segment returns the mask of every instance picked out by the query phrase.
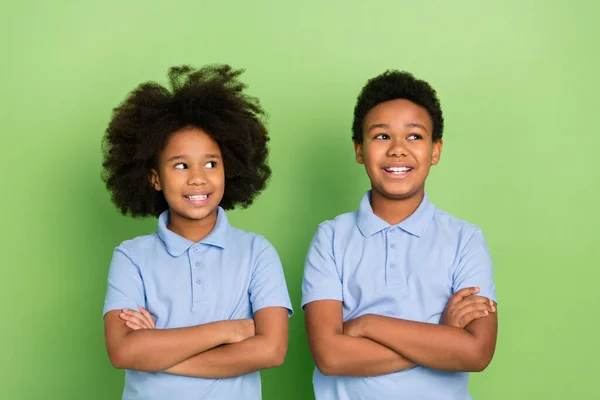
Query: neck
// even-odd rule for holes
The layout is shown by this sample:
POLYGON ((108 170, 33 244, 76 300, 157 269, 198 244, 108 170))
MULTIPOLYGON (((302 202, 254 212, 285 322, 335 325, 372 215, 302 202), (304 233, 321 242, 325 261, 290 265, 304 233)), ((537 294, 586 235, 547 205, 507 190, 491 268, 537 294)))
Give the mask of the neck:
POLYGON ((391 225, 395 225, 405 220, 415 212, 421 203, 424 197, 424 190, 408 197, 400 199, 393 199, 385 196, 377 192, 373 191, 371 193, 371 206, 374 213, 376 215, 391 225))
POLYGON ((169 220, 167 228, 173 232, 195 243, 199 242, 209 235, 215 227, 217 218, 217 210, 216 210, 200 220, 189 219, 170 211, 169 216, 169 220))

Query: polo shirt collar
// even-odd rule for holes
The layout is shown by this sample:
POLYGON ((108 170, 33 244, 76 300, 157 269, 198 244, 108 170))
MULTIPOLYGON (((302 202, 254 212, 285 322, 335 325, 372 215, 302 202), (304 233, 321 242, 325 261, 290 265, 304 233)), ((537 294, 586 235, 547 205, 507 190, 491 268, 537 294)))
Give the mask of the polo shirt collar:
MULTIPOLYGON (((167 227, 169 219, 169 210, 165 210, 158 218, 158 235, 165 245, 168 252, 171 256, 176 257, 180 256, 196 243, 183 237, 168 229, 167 227)), ((226 247, 226 238, 229 225, 228 219, 224 210, 219 207, 215 226, 208 236, 197 243, 218 247, 222 249, 226 247)))
MULTIPOLYGON (((434 205, 429 201, 427 193, 425 193, 423 200, 413 214, 395 226, 410 234, 417 237, 421 237, 428 227, 432 220, 435 209, 434 205)), ((387 222, 375 215, 372 209, 370 201, 371 197, 370 189, 363 197, 359 207, 357 219, 357 225, 363 236, 369 237, 387 228, 391 226, 387 222)))

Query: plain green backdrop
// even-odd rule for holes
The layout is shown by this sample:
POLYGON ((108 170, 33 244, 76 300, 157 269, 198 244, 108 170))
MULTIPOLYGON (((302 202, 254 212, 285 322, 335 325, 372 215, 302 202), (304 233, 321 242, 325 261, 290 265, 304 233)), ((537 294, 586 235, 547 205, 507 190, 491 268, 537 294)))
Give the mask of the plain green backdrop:
POLYGON ((284 367, 263 373, 264 399, 312 399, 311 364, 299 302, 304 255, 318 223, 356 208, 368 184, 363 171, 353 158, 350 129, 355 98, 367 79, 390 68, 407 70, 430 82, 438 91, 446 118, 445 143, 441 164, 433 169, 427 188, 436 206, 483 228, 493 255, 500 306, 500 331, 496 356, 487 371, 472 375, 470 389, 475 399, 594 399, 600 396, 598 259, 600 176, 596 153, 599 146, 599 4, 592 1, 268 1, 13 1, 0 4, 0 101, 2 214, 0 399, 119 399, 124 373, 112 368, 104 350, 102 312, 107 270, 113 247, 125 239, 155 231, 155 220, 130 220, 115 210, 100 179, 101 163, 100 141, 113 109, 136 84, 150 79, 165 83, 167 68, 179 64, 227 63, 247 71, 242 77, 270 114, 272 182, 252 208, 229 213, 233 225, 265 235, 280 252, 296 314, 291 320, 290 349, 284 367))

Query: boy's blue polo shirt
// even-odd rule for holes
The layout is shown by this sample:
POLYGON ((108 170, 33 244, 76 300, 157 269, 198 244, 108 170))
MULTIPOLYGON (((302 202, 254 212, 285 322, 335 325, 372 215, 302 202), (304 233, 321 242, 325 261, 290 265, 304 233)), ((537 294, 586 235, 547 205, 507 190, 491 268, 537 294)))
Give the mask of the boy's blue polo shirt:
MULTIPOLYGON (((174 328, 192 326, 223 320, 252 318, 254 313, 263 308, 273 306, 287 308, 291 316, 292 309, 283 271, 278 255, 272 245, 262 236, 235 228, 229 225, 224 209, 219 208, 216 225, 211 233, 199 243, 192 242, 167 229, 169 214, 167 210, 158 218, 158 231, 153 234, 125 241, 115 249, 109 271, 107 292, 103 312, 125 308, 136 310, 138 305, 145 307, 154 317, 157 329, 174 328)), ((178 376, 165 373, 152 373, 127 370, 123 399, 132 400, 142 399, 146 400, 261 399, 261 380, 258 372, 239 377, 224 379, 206 379, 178 376)))
MULTIPOLYGON (((482 231, 476 227, 435 208, 426 195, 417 210, 408 218, 393 227, 373 213, 370 203, 370 191, 363 197, 358 211, 341 215, 320 225, 309 249, 304 271, 302 307, 311 302, 319 300, 338 300, 343 302, 344 322, 368 313, 421 322, 438 323, 448 301, 452 294, 465 287, 480 286, 480 295, 496 300, 491 258, 482 231)), ((370 399, 387 400, 466 400, 471 398, 468 392, 468 373, 439 371, 418 366, 405 371, 374 377, 347 377, 325 376, 315 369, 313 381, 316 400, 365 400, 370 399)))

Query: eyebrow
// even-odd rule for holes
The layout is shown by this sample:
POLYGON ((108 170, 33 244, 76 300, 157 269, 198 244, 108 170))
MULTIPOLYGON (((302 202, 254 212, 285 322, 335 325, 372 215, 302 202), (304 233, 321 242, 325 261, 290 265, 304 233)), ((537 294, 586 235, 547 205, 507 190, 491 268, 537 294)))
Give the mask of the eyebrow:
MULTIPOLYGON (((424 125, 416 123, 409 123, 405 125, 405 127, 410 128, 419 128, 425 130, 423 131, 427 131, 427 130, 424 125)), ((375 124, 371 125, 368 129, 368 131, 370 131, 376 128, 380 128, 389 129, 389 125, 381 123, 379 124, 375 124)))
MULTIPOLYGON (((176 160, 180 160, 185 158, 188 156, 184 155, 177 155, 168 159, 167 162, 171 162, 176 160)), ((204 154, 204 157, 207 158, 217 159, 221 159, 221 158, 218 154, 214 154, 210 153, 208 154, 204 154)))

